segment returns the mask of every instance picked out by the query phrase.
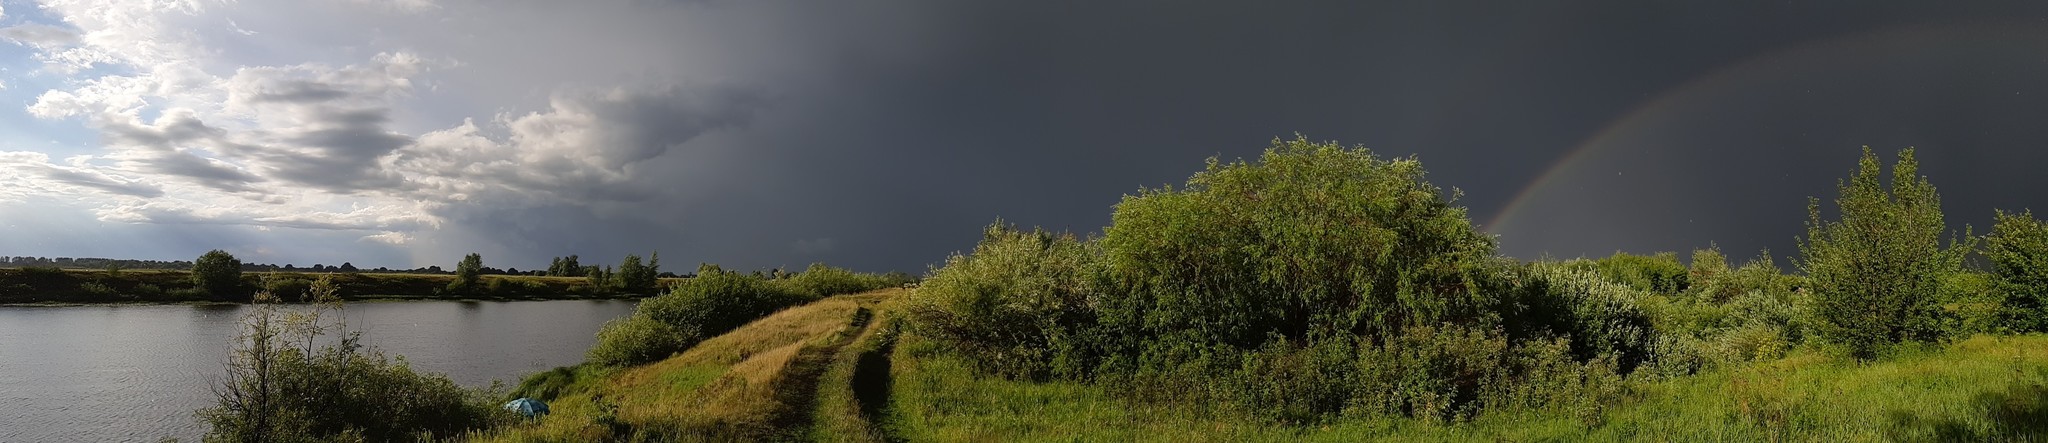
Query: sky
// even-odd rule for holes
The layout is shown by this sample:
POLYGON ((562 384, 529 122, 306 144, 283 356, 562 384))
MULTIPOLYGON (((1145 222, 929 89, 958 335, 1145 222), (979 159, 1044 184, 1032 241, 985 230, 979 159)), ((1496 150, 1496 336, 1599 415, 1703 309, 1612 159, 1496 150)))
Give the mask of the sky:
POLYGON ((579 254, 587 264, 658 251, 672 269, 713 261, 730 269, 795 268, 821 261, 865 271, 921 271, 975 242, 993 220, 1084 233, 1099 232, 1123 194, 1184 181, 1210 157, 1253 158, 1277 137, 1361 145, 1387 157, 1415 156, 1510 256, 1563 258, 1720 247, 1734 257, 1794 255, 1809 196, 1830 199, 1865 145, 1885 156, 1916 146, 1923 171, 1941 191, 1952 228, 1987 227, 1993 211, 2048 206, 2048 2, 1463 2, 1174 2, 311 0, 0 0, 0 104, 0 149, 0 255, 188 259, 221 248, 249 262, 443 268, 476 251, 490 267, 543 268, 553 256, 579 254))

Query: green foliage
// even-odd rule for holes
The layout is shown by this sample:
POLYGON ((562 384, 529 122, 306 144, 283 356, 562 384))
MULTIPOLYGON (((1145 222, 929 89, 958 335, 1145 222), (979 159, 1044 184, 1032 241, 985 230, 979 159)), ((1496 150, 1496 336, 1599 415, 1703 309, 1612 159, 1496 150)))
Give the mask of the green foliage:
POLYGON ((670 293, 642 301, 637 312, 672 326, 689 338, 689 343, 722 334, 746 323, 787 307, 810 301, 815 297, 794 292, 764 280, 732 272, 718 272, 695 277, 673 287, 670 293))
POLYGON ((1208 169, 1192 177, 1183 190, 1151 189, 1123 199, 1101 241, 1111 276, 1129 286, 1131 312, 1111 313, 1111 318, 1140 319, 1147 329, 1185 335, 1197 341, 1254 349, 1275 337, 1299 341, 1325 335, 1362 335, 1372 340, 1397 334, 1409 327, 1478 320, 1491 305, 1485 294, 1475 291, 1471 273, 1495 251, 1491 237, 1472 227, 1463 208, 1452 206, 1442 190, 1424 181, 1422 165, 1414 159, 1383 160, 1364 148, 1351 149, 1300 139, 1276 142, 1257 163, 1209 161, 1208 169))
POLYGON ((593 385, 600 382, 605 374, 604 368, 597 365, 579 364, 572 366, 559 367, 528 376, 500 399, 507 401, 522 397, 540 400, 545 402, 554 400, 559 396, 566 393, 586 390, 593 385))
POLYGON ((592 265, 584 267, 581 273, 586 279, 589 290, 596 294, 613 293, 617 288, 617 278, 611 268, 592 265))
POLYGON ((91 281, 80 284, 80 290, 83 292, 92 296, 102 298, 113 297, 117 295, 117 291, 104 283, 96 281, 91 281))
POLYGON ((225 251, 219 250, 212 250, 195 259, 191 275, 193 284, 217 297, 226 297, 234 295, 241 290, 241 261, 225 251))
MULTIPOLYGON (((1649 359, 1659 339, 1637 301, 1645 292, 1602 278, 1597 262, 1584 269, 1534 269, 1494 257, 1492 237, 1478 231, 1413 159, 1382 160, 1369 151, 1297 140, 1276 142, 1258 164, 1212 162, 1183 189, 1147 190, 1124 199, 1099 242, 993 225, 973 254, 953 257, 919 286, 910 304, 915 330, 986 371, 1014 377, 1092 379, 1135 398, 1221 404, 1275 419, 1308 422, 1351 411, 1446 418, 1469 416, 1495 404, 1558 404, 1557 399, 1601 398, 1606 382, 1649 359)), ((1682 289, 1685 271, 1670 255, 1639 260, 1616 258, 1607 268, 1650 289, 1682 289)))
POLYGON ((1984 254, 1990 261, 1996 288, 2003 295, 2003 325, 2014 331, 2042 332, 2048 331, 2048 223, 2035 218, 2030 211, 2018 215, 2001 212, 1997 212, 1992 234, 1987 237, 1984 254))
POLYGON ((584 268, 579 262, 579 257, 576 255, 570 255, 565 257, 555 257, 552 261, 546 273, 548 276, 565 277, 582 277, 584 268))
POLYGON ((821 298, 837 294, 851 294, 901 285, 903 281, 893 277, 869 274, 857 273, 847 269, 828 266, 822 263, 814 263, 803 272, 773 281, 787 289, 816 298, 821 298))
POLYGON ((263 281, 263 290, 282 299, 292 301, 304 301, 309 300, 306 295, 311 286, 311 282, 302 278, 292 277, 282 277, 271 275, 266 275, 263 281))
POLYGON ((456 274, 454 280, 449 283, 447 290, 452 293, 461 294, 471 294, 477 292, 480 288, 481 271, 483 266, 480 254, 476 253, 468 253, 456 266, 456 274))
POLYGON ((658 289, 659 259, 657 251, 646 265, 642 265, 640 256, 627 254, 618 270, 616 283, 622 292, 632 294, 652 294, 658 289))
MULTIPOLYGON (((789 279, 775 281, 718 269, 712 265, 701 267, 705 272, 673 286, 668 293, 641 301, 631 318, 611 322, 599 333, 599 342, 588 355, 591 362, 603 366, 625 366, 653 362, 694 346, 702 340, 720 335, 777 311, 833 295, 867 291, 889 286, 892 282, 873 275, 859 274, 819 264, 811 267, 817 274, 807 278, 808 272, 789 279)), ((585 274, 595 276, 610 273, 585 274)))
POLYGON ((674 327, 645 315, 636 314, 626 318, 612 321, 603 326, 597 336, 597 342, 588 352, 586 357, 591 363, 608 366, 629 366, 661 360, 684 349, 699 339, 693 336, 687 338, 674 327))
MULTIPOLYGON (((1595 272, 1552 263, 1539 263, 1531 266, 1519 289, 1522 293, 1516 304, 1525 308, 1508 316, 1509 329, 1524 337, 1566 337, 1577 359, 1583 361, 1605 356, 1615 358, 1623 370, 1631 369, 1651 358, 1650 351, 1656 339, 1656 331, 1649 316, 1639 305, 1640 301, 1655 294, 1632 285, 1616 282, 1595 272), (1531 325, 1540 325, 1541 330, 1532 330, 1531 325), (1541 291, 1533 295, 1528 291, 1541 291)), ((1597 261, 1594 267, 1603 271, 1612 268, 1597 261)))
MULTIPOLYGON (((402 358, 395 360, 361 346, 359 332, 348 331, 340 315, 327 315, 340 306, 330 279, 314 280, 309 291, 321 305, 310 311, 286 312, 266 303, 245 318, 245 329, 229 361, 226 377, 216 386, 217 404, 198 413, 211 427, 205 441, 236 442, 330 441, 426 441, 435 435, 450 436, 507 422, 512 416, 495 408, 494 397, 487 392, 464 390, 443 375, 413 371, 402 358), (338 334, 329 345, 315 347, 316 337, 330 333, 338 334)), ((258 301, 277 299, 267 293, 259 293, 258 301)))
POLYGON ((983 366, 983 370, 1014 377, 1039 378, 1056 373, 1069 377, 1083 376, 1095 364, 1094 345, 1084 338, 1096 319, 1089 301, 1106 288, 1098 245, 1067 235, 1037 230, 1025 233, 999 221, 985 229, 983 239, 970 256, 955 254, 911 295, 909 309, 922 333, 952 344, 983 366))
POLYGON ((59 268, 51 266, 26 266, 17 269, 17 272, 26 279, 42 280, 59 279, 69 278, 66 272, 59 268))
POLYGON ((1810 279, 1821 333, 1831 342, 1842 346, 1858 359, 1874 359, 1902 341, 1942 341, 1947 331, 1939 296, 1942 278, 1961 271, 1965 257, 1974 247, 1974 238, 1966 234, 1961 239, 1951 238, 1947 247, 1940 245, 1946 230, 1936 189, 1918 173, 1913 149, 1902 150, 1892 168, 1890 187, 1880 182, 1880 160, 1866 148, 1856 173, 1840 186, 1841 196, 1836 200, 1841 220, 1823 221, 1818 199, 1809 200, 1808 234, 1800 243, 1802 258, 1798 266, 1810 279))
POLYGON ((1665 252, 1649 256, 1634 255, 1618 252, 1612 256, 1595 261, 1600 275, 1615 283, 1626 285, 1638 290, 1662 294, 1676 294, 1689 289, 1691 271, 1679 261, 1675 253, 1665 252))

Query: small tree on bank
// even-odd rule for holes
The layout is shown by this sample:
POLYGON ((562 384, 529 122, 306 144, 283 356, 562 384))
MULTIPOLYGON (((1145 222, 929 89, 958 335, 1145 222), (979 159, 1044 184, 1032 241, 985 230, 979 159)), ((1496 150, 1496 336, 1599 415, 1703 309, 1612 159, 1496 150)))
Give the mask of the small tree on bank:
POLYGON ((234 256, 224 251, 215 249, 204 254, 194 261, 192 269, 192 278, 194 285, 210 293, 216 297, 226 297, 234 294, 241 286, 242 263, 234 256))
POLYGON ((478 286, 483 267, 480 254, 476 253, 469 253, 457 265, 455 278, 448 288, 451 292, 462 293, 472 292, 478 286))
POLYGON ((1902 149, 1892 169, 1890 187, 1880 181, 1881 163, 1866 146, 1857 172, 1846 182, 1839 185, 1841 196, 1836 200, 1840 219, 1835 221, 1822 220, 1818 199, 1810 199, 1808 233, 1799 245, 1802 257, 1797 266, 1809 276, 1822 336, 1845 347, 1855 358, 1869 360, 1882 354, 1892 346, 1903 341, 1937 341, 1944 338, 1943 313, 1938 295, 1944 278, 1962 270, 1965 256, 1975 245, 1969 234, 1957 239, 1952 236, 1947 247, 1940 245, 1946 229, 1935 188, 1918 173, 1913 148, 1902 149))

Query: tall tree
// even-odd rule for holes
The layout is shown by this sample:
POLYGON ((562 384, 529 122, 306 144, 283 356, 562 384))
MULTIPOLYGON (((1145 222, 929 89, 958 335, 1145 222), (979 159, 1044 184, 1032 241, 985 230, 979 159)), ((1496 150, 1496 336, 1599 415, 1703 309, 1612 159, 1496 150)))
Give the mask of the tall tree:
POLYGON ((1945 338, 1939 296, 1942 279, 1963 269, 1964 258, 1974 246, 1974 238, 1966 234, 1959 239, 1946 229, 1938 195, 1927 179, 1918 174, 1913 148, 1902 149, 1891 171, 1891 185, 1882 184, 1880 160, 1865 146, 1856 174, 1838 186, 1841 196, 1836 199, 1840 220, 1823 220, 1818 198, 1810 199, 1807 236, 1798 244, 1802 255, 1797 266, 1809 276, 1822 336, 1845 347, 1857 359, 1873 359, 1902 341, 1937 341, 1945 338), (1944 233, 1952 236, 1945 248, 1940 242, 1944 233))
POLYGON ((234 294, 241 286, 242 262, 232 255, 224 251, 216 249, 208 252, 196 259, 192 268, 192 277, 194 285, 207 291, 216 297, 225 297, 234 294))
POLYGON ((1989 259, 1998 290, 2003 294, 2003 324, 2016 331, 2027 332, 2048 331, 2048 222, 2036 219, 2030 211, 2019 214, 2011 214, 2000 211, 1996 215, 1993 232, 1986 240, 1985 256, 1989 259))

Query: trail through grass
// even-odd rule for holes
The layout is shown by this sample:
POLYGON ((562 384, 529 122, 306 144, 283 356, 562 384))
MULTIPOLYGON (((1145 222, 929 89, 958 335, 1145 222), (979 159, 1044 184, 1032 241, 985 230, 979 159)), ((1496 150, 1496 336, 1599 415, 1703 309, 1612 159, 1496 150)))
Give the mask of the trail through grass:
POLYGON ((810 432, 819 380, 838 357, 839 351, 870 327, 873 306, 900 290, 830 298, 779 312, 702 343, 672 358, 643 366, 602 371, 591 376, 595 380, 573 384, 550 403, 555 412, 541 420, 470 437, 470 441, 542 442, 569 441, 783 441, 801 438, 810 432))

